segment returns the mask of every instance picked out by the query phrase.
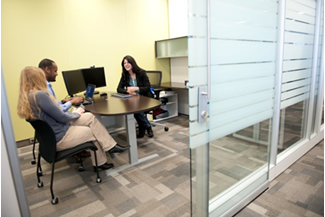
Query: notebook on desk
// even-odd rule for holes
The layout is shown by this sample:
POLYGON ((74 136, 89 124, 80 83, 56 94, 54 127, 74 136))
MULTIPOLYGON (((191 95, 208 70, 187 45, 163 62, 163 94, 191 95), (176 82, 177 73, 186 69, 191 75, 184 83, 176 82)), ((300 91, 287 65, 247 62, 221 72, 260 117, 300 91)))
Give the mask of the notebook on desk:
POLYGON ((93 103, 93 99, 94 91, 96 87, 96 86, 92 84, 88 84, 86 91, 85 98, 83 102, 81 103, 84 105, 85 105, 93 103))
POLYGON ((129 94, 117 93, 112 93, 111 96, 113 96, 121 98, 129 98, 133 96, 129 94))

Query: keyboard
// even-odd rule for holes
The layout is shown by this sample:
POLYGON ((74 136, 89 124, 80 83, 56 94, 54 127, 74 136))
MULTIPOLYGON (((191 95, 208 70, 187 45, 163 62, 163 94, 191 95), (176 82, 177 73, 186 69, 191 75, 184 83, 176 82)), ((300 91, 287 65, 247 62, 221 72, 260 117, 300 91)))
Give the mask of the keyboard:
POLYGON ((133 96, 129 94, 117 93, 112 93, 111 96, 113 96, 121 98, 129 98, 133 96))

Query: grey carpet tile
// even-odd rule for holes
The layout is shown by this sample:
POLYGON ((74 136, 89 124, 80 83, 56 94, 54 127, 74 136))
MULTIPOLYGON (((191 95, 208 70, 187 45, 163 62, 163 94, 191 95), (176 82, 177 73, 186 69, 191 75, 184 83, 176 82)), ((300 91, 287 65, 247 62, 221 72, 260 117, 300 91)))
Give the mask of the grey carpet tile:
MULTIPOLYGON (((157 126, 153 128, 155 136, 151 138, 145 137, 138 140, 138 150, 140 158, 157 153, 159 157, 107 177, 105 171, 101 171, 102 183, 96 183, 96 175, 93 171, 90 158, 84 160, 85 172, 78 172, 78 164, 73 157, 62 161, 57 164, 54 179, 54 193, 59 199, 59 204, 51 205, 50 183, 51 167, 42 159, 43 176, 41 178, 44 184, 43 188, 37 188, 36 165, 31 165, 31 146, 25 146, 17 149, 19 156, 28 203, 32 217, 55 216, 128 217, 187 217, 191 215, 190 192, 191 187, 190 178, 189 124, 188 117, 182 115, 162 122, 169 126, 169 131, 165 132, 163 127, 157 126)), ((322 205, 324 184, 323 180, 324 156, 318 145, 291 167, 270 184, 269 190, 263 194, 238 214, 238 216, 293 216, 299 214, 307 216, 322 216, 324 211, 322 205), (296 188, 306 190, 299 193, 296 188)), ((265 145, 257 145, 229 136, 210 143, 210 194, 215 195, 226 189, 265 163, 267 156, 265 145)), ((128 163, 128 153, 119 153, 114 159, 108 158, 108 162, 112 162, 116 167, 128 163)), ((126 145, 126 133, 122 131, 113 135, 117 142, 122 145, 126 145)), ((196 175, 194 170, 191 175, 196 175)))
MULTIPOLYGON (((129 216, 190 216, 190 154, 188 146, 189 141, 188 132, 188 116, 181 116, 168 120, 169 131, 165 132, 163 128, 158 126, 154 127, 154 138, 145 137, 138 140, 138 150, 140 158, 157 153, 159 157, 107 177, 105 171, 101 171, 102 183, 96 183, 96 175, 93 171, 90 158, 84 160, 85 172, 78 172, 78 164, 75 159, 71 158, 57 163, 55 168, 54 185, 54 194, 59 198, 59 202, 56 206, 51 204, 50 184, 51 168, 45 161, 41 161, 43 172, 41 179, 45 186, 41 188, 37 188, 36 165, 31 165, 31 146, 22 147, 18 150, 27 198, 32 217, 47 216, 83 216, 106 217, 129 216)), ((114 162, 115 168, 128 162, 128 153, 119 153, 114 159, 108 158, 108 162, 114 162)), ((113 135, 117 142, 122 145, 126 144, 126 133, 122 131, 113 135)))
POLYGON ((279 217, 286 216, 292 216, 296 217, 301 216, 314 216, 312 217, 324 216, 324 140, 323 140, 296 162, 274 180, 270 184, 270 188, 253 201, 245 208, 235 215, 237 217, 244 217, 248 216, 252 217, 265 216, 279 217))

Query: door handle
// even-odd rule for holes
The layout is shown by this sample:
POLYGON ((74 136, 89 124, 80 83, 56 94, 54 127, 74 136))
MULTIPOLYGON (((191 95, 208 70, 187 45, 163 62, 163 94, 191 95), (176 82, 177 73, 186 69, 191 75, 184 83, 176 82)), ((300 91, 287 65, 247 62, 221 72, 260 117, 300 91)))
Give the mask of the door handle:
POLYGON ((208 94, 205 86, 198 88, 198 119, 197 119, 199 123, 207 123, 209 121, 208 104, 208 94))

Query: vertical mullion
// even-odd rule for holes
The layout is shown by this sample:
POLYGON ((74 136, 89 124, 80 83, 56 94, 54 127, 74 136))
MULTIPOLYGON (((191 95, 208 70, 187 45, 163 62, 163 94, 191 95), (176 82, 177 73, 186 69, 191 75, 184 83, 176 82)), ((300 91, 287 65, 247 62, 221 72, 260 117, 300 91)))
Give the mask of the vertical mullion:
POLYGON ((308 106, 307 122, 306 131, 306 137, 307 139, 311 139, 311 133, 312 127, 311 127, 313 120, 313 115, 315 99, 314 95, 316 82, 317 67, 318 57, 319 37, 320 29, 321 21, 320 23, 321 17, 321 13, 322 7, 321 1, 323 0, 317 0, 316 10, 316 16, 314 40, 313 53, 313 59, 312 72, 310 90, 310 94, 308 106))
MULTIPOLYGON (((270 167, 276 165, 277 149, 279 133, 280 118, 281 108, 281 103, 282 81, 283 64, 284 48, 284 42, 285 22, 286 0, 282 0, 284 1, 279 1, 278 20, 278 26, 277 49, 277 61, 275 79, 275 88, 274 105, 273 116, 272 131, 272 135, 270 149, 270 158, 269 163, 270 167)), ((269 180, 273 180, 273 176, 271 173, 269 176, 269 180)))

